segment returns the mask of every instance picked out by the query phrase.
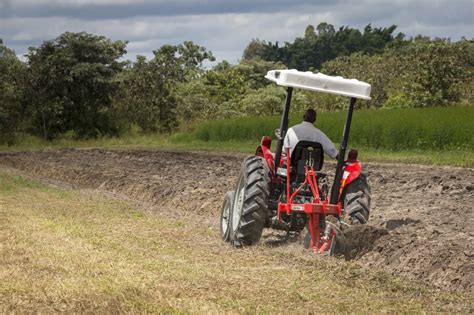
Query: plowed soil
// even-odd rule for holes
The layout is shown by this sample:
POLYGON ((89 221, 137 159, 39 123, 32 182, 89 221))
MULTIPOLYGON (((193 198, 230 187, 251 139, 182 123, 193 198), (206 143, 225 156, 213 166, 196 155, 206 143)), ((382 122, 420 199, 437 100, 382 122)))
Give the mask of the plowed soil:
MULTIPOLYGON (((379 269, 411 279, 420 280, 443 289, 459 289, 472 291, 474 287, 474 170, 463 168, 394 164, 368 164, 363 166, 371 184, 372 194, 371 218, 368 225, 352 227, 345 234, 352 244, 351 258, 372 269, 379 269)), ((0 153, 0 166, 49 183, 84 189, 95 189, 140 203, 160 215, 177 216, 192 215, 203 223, 203 228, 213 228, 216 232, 216 242, 220 242, 218 234, 218 216, 224 193, 233 189, 244 155, 150 151, 80 150, 66 149, 30 152, 0 153)), ((293 253, 303 247, 299 244, 282 242, 293 253)), ((269 242, 274 234, 269 230, 262 242, 269 242)), ((329 174, 334 165, 329 163, 326 167, 329 174)), ((301 255, 307 254, 301 249, 301 255)))

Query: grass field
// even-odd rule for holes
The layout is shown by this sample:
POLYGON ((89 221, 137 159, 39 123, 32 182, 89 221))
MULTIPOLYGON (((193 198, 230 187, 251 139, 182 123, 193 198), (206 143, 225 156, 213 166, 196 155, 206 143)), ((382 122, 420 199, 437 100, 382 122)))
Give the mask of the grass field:
POLYGON ((434 290, 426 286, 378 272, 363 269, 358 265, 330 258, 318 259, 293 255, 289 252, 263 246, 237 251, 220 242, 216 228, 195 220, 191 217, 172 218, 144 211, 121 201, 114 200, 92 192, 53 188, 0 171, 0 313, 50 312, 113 312, 218 313, 227 312, 262 313, 395 311, 399 312, 442 311, 469 311, 473 301, 466 293, 434 290))

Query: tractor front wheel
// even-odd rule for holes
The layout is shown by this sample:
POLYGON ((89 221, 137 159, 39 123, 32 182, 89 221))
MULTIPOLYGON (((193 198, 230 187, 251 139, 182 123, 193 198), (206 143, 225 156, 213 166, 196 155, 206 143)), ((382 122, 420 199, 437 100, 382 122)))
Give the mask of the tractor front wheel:
POLYGON ((245 159, 242 165, 242 169, 238 181, 234 196, 232 213, 231 217, 230 240, 235 247, 248 246, 257 243, 261 237, 265 223, 268 211, 268 203, 271 181, 269 168, 263 158, 256 156, 252 156, 245 159))

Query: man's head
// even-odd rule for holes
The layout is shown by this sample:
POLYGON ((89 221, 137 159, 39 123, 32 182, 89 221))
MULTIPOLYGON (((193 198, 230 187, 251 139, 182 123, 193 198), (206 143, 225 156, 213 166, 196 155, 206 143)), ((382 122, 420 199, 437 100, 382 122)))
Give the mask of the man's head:
POLYGON ((314 123, 316 120, 317 115, 315 110, 310 108, 306 110, 303 117, 303 121, 310 122, 310 123, 314 123))

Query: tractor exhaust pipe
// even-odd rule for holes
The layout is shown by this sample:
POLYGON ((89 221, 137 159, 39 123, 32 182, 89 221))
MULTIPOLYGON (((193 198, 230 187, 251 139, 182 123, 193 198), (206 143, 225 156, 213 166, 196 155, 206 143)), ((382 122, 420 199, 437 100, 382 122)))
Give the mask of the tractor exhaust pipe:
POLYGON ((288 128, 289 120, 289 112, 292 96, 293 87, 289 87, 287 88, 285 104, 284 106, 283 113, 280 125, 280 133, 278 137, 277 148, 276 147, 275 158, 275 176, 277 173, 277 171, 280 164, 282 154, 282 150, 285 136, 288 128))
POLYGON ((340 146, 337 163, 335 176, 331 191, 331 195, 330 202, 332 204, 337 204, 339 197, 340 181, 341 183, 342 174, 345 158, 350 129, 352 118, 353 110, 356 102, 356 98, 352 97, 350 99, 348 112, 347 113, 346 120, 344 128, 343 135, 340 146))

